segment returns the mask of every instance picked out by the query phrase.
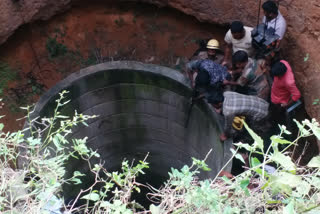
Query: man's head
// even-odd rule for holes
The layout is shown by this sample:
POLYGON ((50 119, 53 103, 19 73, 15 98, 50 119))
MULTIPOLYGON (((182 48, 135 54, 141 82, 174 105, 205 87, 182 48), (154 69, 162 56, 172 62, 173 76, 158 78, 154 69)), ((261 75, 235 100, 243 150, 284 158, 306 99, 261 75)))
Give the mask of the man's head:
POLYGON ((206 47, 207 49, 207 53, 209 58, 215 58, 217 51, 221 50, 220 49, 219 47, 219 43, 216 39, 212 39, 210 40, 209 40, 206 47))
POLYGON ((269 0, 264 3, 263 3, 262 7, 264 12, 265 18, 266 16, 267 21, 270 21, 278 16, 278 8, 275 2, 271 0, 269 0))
POLYGON ((239 40, 243 38, 244 38, 245 34, 245 30, 242 22, 238 21, 235 21, 231 23, 231 28, 230 28, 232 36, 234 39, 239 40))
POLYGON ((248 54, 244 51, 240 50, 240 51, 235 52, 232 57, 232 62, 233 66, 236 70, 241 71, 244 69, 248 62, 248 54))
POLYGON ((208 103, 210 103, 214 108, 219 109, 222 107, 224 99, 223 92, 221 88, 220 90, 216 90, 213 92, 211 92, 209 97, 208 98, 208 103))
POLYGON ((282 76, 286 73, 287 69, 287 68, 282 62, 278 62, 274 64, 271 69, 271 74, 272 76, 276 76, 278 77, 282 76))

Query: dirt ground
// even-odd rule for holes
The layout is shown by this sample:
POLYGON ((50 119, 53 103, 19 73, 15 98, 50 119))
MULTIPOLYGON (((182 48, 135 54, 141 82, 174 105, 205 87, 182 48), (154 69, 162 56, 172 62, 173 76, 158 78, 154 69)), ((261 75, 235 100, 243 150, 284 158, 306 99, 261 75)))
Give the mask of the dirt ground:
POLYGON ((17 77, 8 83, 8 88, 4 90, 3 99, 5 104, 2 108, 2 114, 7 116, 0 121, 6 124, 5 131, 15 131, 23 126, 24 120, 15 121, 26 114, 17 107, 29 105, 36 102, 40 95, 69 74, 89 65, 105 61, 118 60, 134 60, 168 66, 180 70, 182 69, 184 61, 191 56, 198 47, 196 41, 200 39, 216 38, 222 43, 226 29, 211 24, 199 23, 196 19, 169 8, 159 8, 145 4, 120 4, 100 3, 78 5, 65 13, 57 16, 45 22, 37 22, 22 26, 0 49, 0 61, 9 64, 10 68, 18 73, 17 77))

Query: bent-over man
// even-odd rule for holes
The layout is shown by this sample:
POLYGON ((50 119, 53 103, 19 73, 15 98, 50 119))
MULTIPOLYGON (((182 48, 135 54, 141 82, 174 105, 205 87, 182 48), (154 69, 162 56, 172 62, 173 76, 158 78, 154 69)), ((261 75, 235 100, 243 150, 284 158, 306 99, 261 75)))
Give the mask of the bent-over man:
POLYGON ((225 81, 225 84, 235 85, 237 88, 237 92, 249 95, 254 95, 265 100, 269 100, 270 94, 270 84, 268 80, 269 73, 265 64, 265 60, 261 59, 257 60, 248 57, 248 54, 244 51, 237 51, 232 58, 232 62, 234 67, 233 74, 240 77, 235 81, 225 81))
POLYGON ((250 96, 241 94, 234 92, 228 91, 214 97, 216 98, 211 100, 211 104, 216 108, 221 108, 225 123, 224 126, 224 132, 220 136, 220 140, 223 141, 231 137, 234 133, 232 126, 233 121, 236 116, 245 116, 246 121, 249 125, 255 129, 259 129, 262 125, 263 127, 262 121, 268 116, 268 112, 269 104, 268 102, 262 99, 255 96, 250 96))

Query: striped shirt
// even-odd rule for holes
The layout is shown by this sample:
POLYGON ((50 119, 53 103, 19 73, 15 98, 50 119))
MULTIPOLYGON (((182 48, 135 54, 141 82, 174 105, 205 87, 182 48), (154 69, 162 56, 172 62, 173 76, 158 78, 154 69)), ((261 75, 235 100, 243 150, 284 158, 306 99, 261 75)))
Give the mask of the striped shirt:
POLYGON ((225 120, 224 129, 225 133, 231 133, 232 131, 232 123, 235 116, 244 116, 250 120, 251 121, 259 121, 267 117, 269 104, 268 102, 262 99, 255 96, 253 96, 245 95, 234 92, 226 91, 228 92, 224 92, 224 99, 223 106, 222 110, 224 115, 225 120))

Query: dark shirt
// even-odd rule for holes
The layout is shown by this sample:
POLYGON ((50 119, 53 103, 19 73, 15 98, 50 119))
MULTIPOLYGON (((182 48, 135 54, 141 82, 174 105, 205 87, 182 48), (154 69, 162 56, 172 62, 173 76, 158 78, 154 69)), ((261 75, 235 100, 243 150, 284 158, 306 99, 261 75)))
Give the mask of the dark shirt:
POLYGON ((198 74, 196 78, 196 87, 216 87, 217 85, 221 85, 223 81, 227 79, 231 79, 231 76, 226 67, 216 63, 209 59, 207 59, 201 61, 197 63, 196 67, 198 71, 198 74))

